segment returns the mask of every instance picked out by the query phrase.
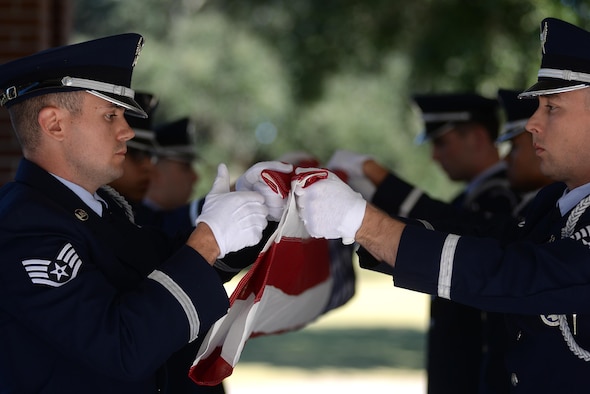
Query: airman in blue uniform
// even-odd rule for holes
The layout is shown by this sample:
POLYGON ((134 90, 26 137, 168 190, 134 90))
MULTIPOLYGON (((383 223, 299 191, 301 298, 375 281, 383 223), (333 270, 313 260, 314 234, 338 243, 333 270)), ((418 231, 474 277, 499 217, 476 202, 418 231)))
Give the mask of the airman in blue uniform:
POLYGON ((167 391, 166 362, 173 353, 187 344, 200 341, 211 325, 226 312, 229 302, 219 276, 211 265, 226 254, 259 243, 268 212, 261 195, 254 192, 229 192, 229 177, 225 165, 219 165, 219 175, 207 197, 196 227, 185 242, 174 243, 157 231, 137 226, 128 202, 106 184, 121 176, 127 148, 125 143, 135 135, 124 118, 124 113, 145 117, 146 113, 134 99, 134 91, 130 88, 132 72, 143 45, 143 37, 133 32, 47 50, 0 66, 0 104, 7 107, 24 155, 14 180, 0 189, 0 333, 0 393, 154 393, 167 391))
POLYGON ((531 135, 542 173, 557 181, 541 189, 530 205, 523 224, 506 227, 499 236, 493 238, 441 231, 426 223, 408 223, 389 216, 364 200, 335 176, 296 191, 298 208, 311 236, 353 238, 374 258, 391 266, 395 285, 401 287, 423 292, 486 310, 505 314, 509 338, 506 361, 512 393, 558 392, 587 393, 587 377, 590 372, 590 308, 588 302, 590 291, 590 164, 587 147, 590 141, 590 54, 586 49, 590 44, 590 33, 566 22, 549 17, 541 22, 542 59, 537 83, 520 95, 522 99, 539 98, 539 107, 526 123, 526 129, 531 135), (321 196, 331 196, 328 203, 321 196))
MULTIPOLYGON (((141 200, 135 204, 136 220, 140 225, 149 226, 156 226, 172 237, 190 233, 195 226, 196 220, 204 199, 196 199, 189 201, 195 184, 199 178, 194 167, 197 157, 196 135, 197 131, 195 122, 187 117, 179 119, 156 126, 150 124, 148 128, 151 132, 149 136, 154 140, 156 160, 152 168, 149 185, 141 200)), ((216 394, 226 393, 222 383, 214 386, 198 386, 189 378, 187 373, 194 360, 198 350, 198 343, 187 345, 175 354, 168 362, 168 372, 171 389, 173 393, 216 394)), ((256 254, 247 259, 241 254, 245 266, 254 262, 256 254)), ((144 149, 149 149, 149 144, 144 143, 144 149)), ((239 270, 233 270, 234 275, 239 270)), ((227 274, 226 279, 231 277, 227 274)))
POLYGON ((137 219, 137 206, 141 201, 145 195, 149 187, 151 178, 154 171, 157 159, 156 151, 157 147, 155 132, 153 126, 153 120, 157 109, 159 105, 159 100, 156 95, 143 91, 137 91, 134 98, 149 117, 141 118, 134 116, 130 113, 125 115, 125 119, 134 132, 134 136, 131 140, 127 141, 127 146, 126 159, 123 164, 123 175, 108 184, 121 194, 132 206, 134 211, 136 222, 140 224, 137 219))
POLYGON ((198 157, 196 141, 197 135, 197 124, 187 116, 179 119, 159 125, 154 129, 157 146, 156 153, 158 159, 151 177, 151 181, 138 209, 138 220, 148 223, 156 224, 164 229, 168 234, 175 235, 180 230, 190 229, 194 224, 202 203, 201 199, 191 199, 194 186, 199 178, 194 166, 198 157))
MULTIPOLYGON (((474 212, 480 213, 473 220, 485 221, 492 213, 509 215, 521 198, 511 187, 507 177, 506 163, 501 160, 495 143, 499 130, 499 101, 472 93, 455 93, 451 94, 417 95, 413 99, 420 108, 425 126, 424 131, 416 140, 421 143, 428 141, 432 143, 432 156, 452 180, 466 182, 464 190, 449 203, 434 199, 417 187, 406 182, 368 157, 364 162, 358 163, 362 170, 356 171, 372 182, 375 190, 370 201, 390 214, 432 221, 454 221, 463 216, 472 217, 474 212)), ((481 310, 434 296, 431 301, 426 358, 428 393, 433 394, 438 393, 469 394, 478 392, 481 381, 481 372, 487 364, 488 352, 490 348, 486 333, 490 331, 488 324, 494 317, 481 310)), ((350 166, 349 161, 341 157, 342 152, 337 152, 328 166, 342 169, 350 166)), ((350 184, 354 188, 359 182, 353 180, 350 184)))

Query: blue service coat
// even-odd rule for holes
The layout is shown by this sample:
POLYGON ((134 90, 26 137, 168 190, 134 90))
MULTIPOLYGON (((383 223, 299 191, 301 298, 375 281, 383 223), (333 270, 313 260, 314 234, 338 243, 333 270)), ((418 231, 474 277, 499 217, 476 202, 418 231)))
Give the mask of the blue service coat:
MULTIPOLYGON (((173 210, 157 210, 145 203, 132 204, 136 223, 145 227, 155 227, 160 229, 173 239, 185 240, 195 228, 191 213, 194 208, 199 214, 204 203, 204 198, 189 203, 173 210)), ((226 393, 222 383, 215 386, 200 386, 195 384, 187 374, 194 361, 201 342, 196 341, 185 346, 174 354, 167 362, 167 382, 171 393, 178 394, 217 394, 226 393)), ((228 253, 223 260, 216 261, 214 267, 223 283, 231 280, 234 276, 254 262, 262 248, 276 227, 271 224, 263 231, 263 237, 259 244, 251 247, 247 247, 237 252, 228 253)))
POLYGON ((181 237, 186 237, 194 229, 195 225, 194 221, 191 216, 191 210, 194 209, 199 213, 204 202, 204 198, 199 200, 190 202, 180 207, 170 210, 157 210, 150 206, 142 202, 133 205, 136 222, 141 225, 148 225, 157 227, 161 229, 172 238, 181 237), (196 207, 191 206, 196 203, 196 207))
MULTIPOLYGON (((428 394, 472 394, 505 393, 508 389, 505 377, 508 375, 503 364, 504 325, 502 317, 462 304, 456 303, 440 297, 433 297, 430 306, 430 326, 428 332, 427 354, 428 394)), ((419 189, 390 173, 377 189, 372 202, 377 206, 393 216, 421 219, 437 224, 437 228, 452 228, 459 224, 477 227, 486 226, 493 214, 495 222, 501 217, 503 221, 513 221, 512 214, 521 198, 510 187, 506 174, 505 166, 498 164, 485 173, 470 187, 466 189, 454 199, 450 204, 430 197, 419 189)))
POLYGON ((565 185, 556 183, 541 190, 530 206, 524 225, 507 227, 501 238, 496 239, 465 235, 460 236, 426 229, 419 226, 407 226, 402 235, 396 263, 393 273, 396 286, 428 293, 486 310, 504 313, 509 327, 509 346, 506 356, 506 363, 510 376, 512 390, 516 393, 538 393, 545 392, 584 393, 588 391, 587 387, 590 364, 574 353, 571 348, 590 349, 590 234, 590 211, 583 209, 571 237, 561 238, 561 232, 570 213, 562 218, 555 207, 556 201, 563 193, 565 185), (566 314, 569 330, 575 334, 567 338, 559 327, 557 314, 566 314))
POLYGON ((165 390, 166 378, 162 367, 171 354, 191 341, 200 340, 214 322, 224 315, 229 305, 226 293, 216 272, 196 251, 185 245, 172 245, 160 233, 133 225, 126 218, 121 207, 108 194, 101 194, 112 210, 101 219, 62 183, 30 161, 23 158, 14 181, 0 189, 0 336, 0 393, 153 393, 165 390))

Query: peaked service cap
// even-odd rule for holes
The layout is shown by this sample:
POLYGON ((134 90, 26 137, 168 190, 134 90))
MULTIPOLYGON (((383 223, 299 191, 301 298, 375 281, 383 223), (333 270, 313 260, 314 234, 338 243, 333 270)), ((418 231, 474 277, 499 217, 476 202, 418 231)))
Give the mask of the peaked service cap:
POLYGON ((157 152, 159 156, 177 160, 191 162, 197 158, 196 145, 196 124, 188 116, 177 120, 160 125, 156 129, 156 138, 158 145, 158 150, 157 152))
MULTIPOLYGON (((425 127, 424 131, 416 138, 416 142, 420 144, 440 136, 453 128, 456 124, 470 122, 478 122, 486 125, 491 123, 495 126, 498 122, 498 100, 488 98, 472 93, 452 93, 450 94, 416 95, 413 98, 414 102, 418 105, 422 113, 422 117, 425 127)), ((490 132, 497 133, 497 130, 490 130, 490 132)), ((493 135, 493 140, 497 137, 493 135)))
POLYGON ((145 112, 147 116, 146 118, 142 118, 125 113, 125 118, 130 127, 133 128, 135 135, 131 140, 127 141, 127 145, 132 148, 148 151, 155 151, 157 147, 156 138, 153 122, 154 113, 159 104, 159 99, 152 93, 138 91, 135 94, 135 100, 145 112))
POLYGON ((504 89, 498 89, 498 99, 506 117, 504 125, 496 142, 498 143, 510 140, 525 131, 525 126, 529 118, 534 114, 538 107, 538 100, 536 97, 531 100, 523 100, 518 98, 521 91, 504 89))
POLYGON ((133 69, 145 41, 141 35, 134 33, 126 33, 75 44, 52 48, 0 65, 0 105, 8 107, 32 97, 49 93, 83 90, 103 99, 123 107, 135 116, 146 117, 147 115, 134 99, 134 91, 130 88, 133 69))
POLYGON ((555 18, 546 18, 541 23, 541 32, 540 36, 542 57, 541 64, 538 74, 538 82, 519 95, 520 98, 529 98, 544 95, 561 93, 585 88, 590 86, 590 41, 590 33, 574 25, 555 18))

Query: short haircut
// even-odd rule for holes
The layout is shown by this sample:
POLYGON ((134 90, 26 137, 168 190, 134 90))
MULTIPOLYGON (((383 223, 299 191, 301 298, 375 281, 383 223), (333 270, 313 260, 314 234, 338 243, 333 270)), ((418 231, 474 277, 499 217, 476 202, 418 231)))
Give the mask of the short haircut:
POLYGON ((79 115, 82 110, 83 91, 75 91, 73 92, 66 92, 52 93, 36 96, 14 105, 9 108, 10 119, 18 141, 22 149, 31 152, 35 151, 39 143, 39 125, 37 120, 37 116, 44 107, 50 106, 54 106, 66 109, 73 115, 79 115))

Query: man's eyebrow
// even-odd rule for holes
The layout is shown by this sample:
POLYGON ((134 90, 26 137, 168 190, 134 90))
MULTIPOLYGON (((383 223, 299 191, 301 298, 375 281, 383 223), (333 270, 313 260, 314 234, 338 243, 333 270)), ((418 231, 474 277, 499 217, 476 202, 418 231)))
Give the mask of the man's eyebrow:
POLYGON ((544 96, 549 100, 558 100, 562 99, 563 95, 560 93, 551 93, 553 94, 548 94, 544 96))
POLYGON ((109 102, 109 103, 102 106, 103 108, 112 109, 124 109, 126 108, 122 106, 114 103, 109 102))

